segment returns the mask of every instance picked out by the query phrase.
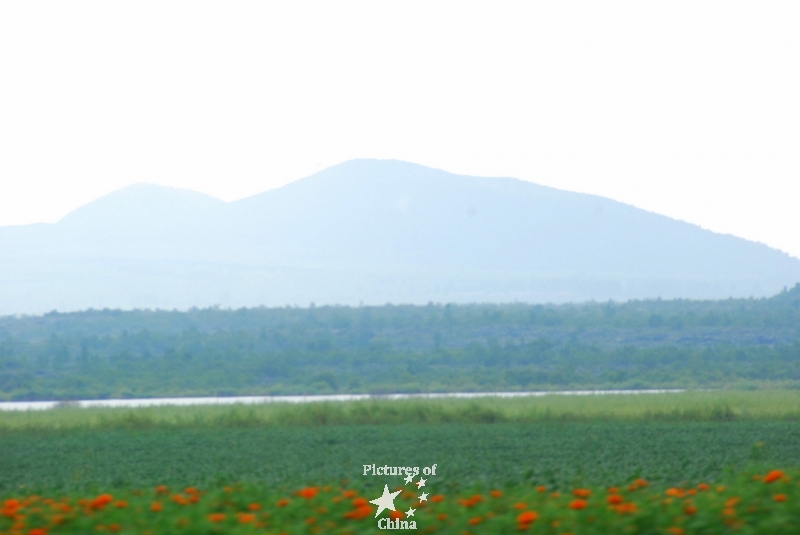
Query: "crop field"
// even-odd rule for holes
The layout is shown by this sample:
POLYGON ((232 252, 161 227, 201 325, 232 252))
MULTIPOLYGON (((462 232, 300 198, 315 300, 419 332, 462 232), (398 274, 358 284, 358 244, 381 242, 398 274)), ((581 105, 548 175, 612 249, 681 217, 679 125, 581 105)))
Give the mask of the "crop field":
POLYGON ((644 477, 657 486, 675 486, 684 482, 715 481, 724 475, 725 469, 759 462, 784 467, 800 465, 800 426, 793 422, 633 422, 521 424, 424 424, 251 428, 158 429, 4 433, 0 438, 0 489, 5 492, 17 491, 21 485, 38 493, 49 489, 80 490, 143 487, 165 484, 172 486, 209 485, 218 482, 260 482, 285 488, 355 478, 363 464, 440 465, 440 483, 449 486, 504 486, 542 484, 558 488, 587 484, 620 485, 632 478, 644 477))
POLYGON ((798 393, 794 391, 749 392, 693 392, 659 395, 563 397, 516 399, 373 401, 331 404, 100 409, 66 408, 40 412, 0 413, 0 532, 22 534, 111 532, 134 533, 374 533, 378 528, 373 503, 387 483, 392 489, 403 485, 403 478, 364 476, 363 465, 423 467, 438 465, 426 487, 430 499, 420 503, 407 486, 397 499, 398 509, 416 508, 417 529, 445 533, 593 533, 796 533, 800 519, 798 393))

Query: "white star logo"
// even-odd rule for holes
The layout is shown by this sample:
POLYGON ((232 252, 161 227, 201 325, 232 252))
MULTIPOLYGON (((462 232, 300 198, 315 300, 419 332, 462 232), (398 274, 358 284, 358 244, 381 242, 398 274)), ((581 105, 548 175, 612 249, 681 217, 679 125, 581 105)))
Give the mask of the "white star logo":
POLYGON ((408 475, 405 479, 405 483, 407 484, 412 482, 413 480, 413 475, 408 475))
POLYGON ((397 491, 393 493, 389 493, 388 485, 385 485, 383 495, 375 500, 371 500, 370 502, 378 506, 378 510, 375 516, 376 518, 384 509, 388 509, 392 511, 396 510, 393 502, 394 498, 402 491, 397 491))
POLYGON ((421 478, 417 483, 418 488, 425 486, 425 484, 426 480, 421 478))
POLYGON ((407 516, 408 517, 413 517, 415 512, 415 509, 411 508, 405 513, 407 516))
POLYGON ((426 493, 422 493, 419 497, 419 501, 421 502, 423 501, 427 501, 427 498, 428 494, 426 493))

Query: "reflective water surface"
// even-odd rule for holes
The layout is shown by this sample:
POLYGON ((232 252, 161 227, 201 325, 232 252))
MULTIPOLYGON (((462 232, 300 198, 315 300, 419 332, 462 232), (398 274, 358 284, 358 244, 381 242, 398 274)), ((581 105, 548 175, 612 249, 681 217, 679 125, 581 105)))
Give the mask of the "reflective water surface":
POLYGON ((678 389, 655 389, 651 390, 606 390, 505 392, 451 393, 374 395, 364 394, 320 395, 302 396, 263 396, 215 397, 159 398, 84 400, 67 402, 45 401, 0 402, 0 410, 47 410, 58 406, 99 407, 129 407, 176 406, 215 404, 253 404, 281 402, 286 403, 300 403, 330 401, 348 401, 374 399, 474 398, 485 397, 539 397, 549 395, 619 395, 676 393, 685 391, 678 389))

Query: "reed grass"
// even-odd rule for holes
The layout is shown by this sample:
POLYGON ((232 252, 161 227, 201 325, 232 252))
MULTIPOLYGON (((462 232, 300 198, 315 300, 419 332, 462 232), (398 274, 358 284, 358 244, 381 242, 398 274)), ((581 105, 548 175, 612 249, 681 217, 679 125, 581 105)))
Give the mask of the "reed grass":
POLYGON ((428 399, 391 400, 378 398, 358 401, 336 402, 240 404, 227 405, 165 406, 138 408, 95 408, 65 407, 48 410, 0 411, 0 433, 31 430, 109 429, 288 426, 469 423, 493 423, 623 421, 718 421, 741 420, 800 420, 800 390, 723 391, 691 391, 676 393, 626 395, 552 395, 520 398, 428 399))

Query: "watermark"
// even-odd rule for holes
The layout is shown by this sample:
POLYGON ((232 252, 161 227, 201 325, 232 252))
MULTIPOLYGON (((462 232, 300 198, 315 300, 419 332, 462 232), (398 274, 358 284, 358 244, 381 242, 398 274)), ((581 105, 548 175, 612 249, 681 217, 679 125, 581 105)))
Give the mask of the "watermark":
POLYGON ((377 522, 377 527, 382 530, 409 529, 417 530, 417 525, 414 516, 417 510, 423 506, 428 500, 428 493, 422 490, 428 483, 429 479, 436 476, 437 464, 420 468, 416 466, 391 466, 387 465, 379 466, 375 464, 364 464, 363 469, 363 476, 392 477, 403 477, 403 486, 391 493, 388 484, 384 484, 383 495, 369 502, 378 507, 375 518, 386 512, 389 516, 381 517, 377 522), (395 498, 404 491, 407 486, 411 488, 417 498, 416 507, 412 506, 406 511, 398 512, 394 503, 395 498))

